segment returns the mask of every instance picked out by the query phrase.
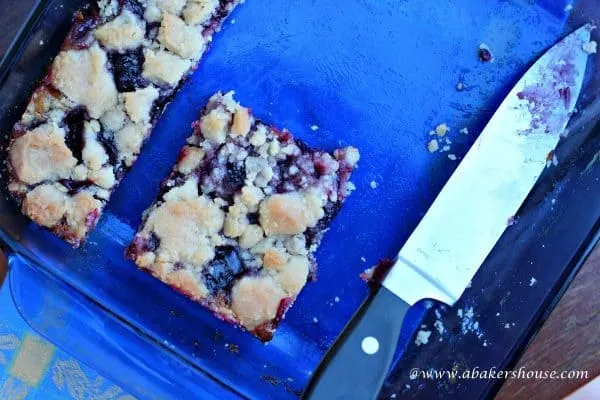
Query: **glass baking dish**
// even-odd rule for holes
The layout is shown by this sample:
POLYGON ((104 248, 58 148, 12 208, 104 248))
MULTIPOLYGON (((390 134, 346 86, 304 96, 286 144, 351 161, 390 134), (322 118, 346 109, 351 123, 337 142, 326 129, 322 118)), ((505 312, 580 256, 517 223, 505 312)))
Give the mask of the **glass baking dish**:
MULTIPOLYGON (((422 1, 347 1, 343 6, 324 0, 273 2, 249 0, 234 12, 199 67, 163 115, 136 165, 118 188, 98 226, 82 249, 76 250, 24 219, 4 192, 0 199, 0 237, 10 249, 10 283, 15 302, 27 321, 42 334, 140 398, 298 398, 321 357, 364 298, 368 289, 357 276, 381 257, 394 257, 457 164, 444 153, 429 154, 426 147, 429 131, 443 121, 451 127, 452 155, 463 156, 512 84, 542 52, 570 30, 598 14, 591 1, 577 1, 569 12, 565 1, 502 1, 454 0, 425 7, 422 1), (282 324, 273 341, 266 345, 221 321, 126 261, 122 255, 140 222, 142 211, 151 204, 202 106, 214 91, 236 89, 238 100, 267 122, 289 129, 309 144, 327 149, 351 144, 360 148, 363 157, 353 180, 358 188, 333 223, 317 255, 320 266, 318 281, 307 286, 282 324), (477 59, 477 49, 483 41, 493 50, 494 63, 484 64, 477 59), (457 82, 464 82, 464 90, 456 90, 457 82), (467 126, 469 135, 458 133, 467 126)), ((519 213, 518 223, 507 231, 455 309, 423 303, 412 309, 411 324, 401 338, 406 351, 399 355, 381 396, 402 392, 406 397, 483 397, 497 389, 498 381, 479 381, 457 384, 409 380, 407 372, 413 366, 441 369, 460 365, 505 367, 513 363, 577 269, 597 237, 600 213, 600 166, 592 161, 600 146, 597 126, 599 76, 594 70, 595 56, 587 69, 590 73, 568 136, 557 151, 559 165, 548 169, 519 213), (439 312, 447 333, 418 348, 409 339, 420 324, 432 329, 439 312), (465 332, 455 310, 474 307, 482 335, 465 332), (528 284, 532 276, 538 281, 534 291, 528 284), (504 323, 514 324, 511 330, 504 329, 504 323)), ((0 68, 0 126, 5 134, 21 114, 26 101, 49 60, 55 55, 70 25, 71 13, 85 1, 39 1, 0 68)))

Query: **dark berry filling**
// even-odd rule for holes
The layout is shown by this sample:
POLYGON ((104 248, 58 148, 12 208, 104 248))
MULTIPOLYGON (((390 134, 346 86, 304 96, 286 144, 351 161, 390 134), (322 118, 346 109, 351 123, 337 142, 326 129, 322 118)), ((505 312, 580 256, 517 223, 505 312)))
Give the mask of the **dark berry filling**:
POLYGON ((247 216, 247 218, 250 224, 259 224, 259 213, 248 213, 247 216))
POLYGON ((93 43, 94 39, 92 32, 99 22, 99 16, 98 11, 95 5, 88 5, 75 14, 73 25, 65 42, 65 47, 75 49, 84 49, 89 47, 93 43))
POLYGON ((139 255, 144 253, 153 251, 157 249, 160 245, 160 240, 157 235, 153 232, 149 237, 150 238, 145 239, 139 236, 135 236, 133 243, 127 248, 126 253, 126 257, 129 259, 135 260, 139 255))
POLYGON ((65 142, 71 151, 73 155, 77 160, 81 161, 84 144, 83 134, 85 121, 89 120, 89 116, 86 107, 80 106, 73 109, 67 113, 63 120, 66 130, 65 142))
POLYGON ((236 164, 228 163, 226 167, 226 176, 223 182, 222 190, 221 194, 227 197, 231 197, 243 187, 245 182, 246 176, 246 172, 245 167, 243 163, 236 164))
POLYGON ((150 40, 155 40, 157 39, 160 27, 160 23, 153 22, 155 23, 151 23, 147 24, 146 31, 146 37, 150 40))
POLYGON ((314 244, 318 244, 322 237, 323 233, 328 227, 339 211, 342 205, 340 201, 334 203, 329 201, 324 207, 324 217, 319 220, 316 226, 308 229, 305 234, 306 244, 306 249, 310 248, 314 244))
POLYGON ((127 9, 142 19, 144 14, 144 9, 142 5, 136 0, 119 0, 119 5, 123 8, 127 9))
POLYGON ((174 171, 161 183, 161 194, 164 194, 170 190, 175 187, 182 186, 186 181, 186 176, 180 172, 174 171))
POLYGON ((110 165, 117 165, 119 162, 118 150, 114 142, 112 135, 106 132, 102 132, 97 136, 98 142, 100 142, 104 148, 109 158, 110 165))
POLYGON ((69 192, 70 195, 74 195, 80 191, 94 184, 90 181, 88 180, 82 181, 76 181, 68 179, 64 179, 59 181, 69 192))
POLYGON ((233 283, 244 271, 244 266, 235 248, 230 246, 224 246, 215 248, 215 257, 204 269, 203 274, 206 286, 211 293, 216 293, 222 290, 230 290, 233 283))
POLYGON ((138 48, 138 49, 121 54, 116 52, 112 53, 110 57, 111 58, 112 68, 116 85, 119 92, 129 92, 134 91, 138 88, 146 86, 146 81, 142 77, 144 58, 142 48, 138 48))

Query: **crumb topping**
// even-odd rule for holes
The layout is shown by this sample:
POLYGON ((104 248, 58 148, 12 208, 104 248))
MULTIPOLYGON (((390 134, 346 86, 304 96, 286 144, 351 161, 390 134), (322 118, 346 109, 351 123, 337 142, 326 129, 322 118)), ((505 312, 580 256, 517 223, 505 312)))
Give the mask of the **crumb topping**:
POLYGON ((155 51, 151 50, 146 50, 144 54, 145 56, 145 60, 143 68, 143 77, 144 77, 159 85, 166 84, 172 86, 176 86, 185 73, 188 71, 191 66, 191 62, 180 57, 166 50, 159 50, 155 51))
POLYGON ((189 24, 192 25, 204 24, 212 15, 218 6, 218 0, 188 0, 188 1, 183 11, 184 20, 189 24))
POLYGON ((40 225, 46 227, 53 227, 62 219, 66 212, 66 206, 67 198, 64 192, 58 189, 53 185, 44 184, 38 186, 26 195, 22 207, 24 212, 34 221, 40 225))
POLYGON ((59 53, 52 66, 53 85, 76 103, 84 105, 92 118, 98 118, 104 113, 114 107, 117 102, 117 90, 112 75, 107 68, 107 54, 95 43, 93 46, 85 50, 70 50, 59 53))
POLYGON ((151 118, 150 113, 154 103, 159 96, 159 92, 157 88, 152 85, 148 86, 148 87, 131 92, 123 94, 124 98, 125 109, 132 122, 137 123, 149 123, 151 118))
POLYGON ((200 33, 196 28, 189 26, 182 20, 175 16, 169 14, 163 17, 158 37, 159 41, 169 50, 185 59, 194 59, 198 57, 204 46, 204 42, 200 33))
POLYGON ((255 329, 260 325, 275 318, 277 314, 281 300, 287 296, 274 279, 268 276, 261 277, 246 277, 241 279, 232 289, 232 309, 239 319, 243 326, 251 330, 255 329))
POLYGON ((260 206, 260 223, 267 236, 278 235, 282 234, 287 235, 293 235, 304 232, 307 228, 315 226, 319 219, 321 219, 324 215, 320 200, 311 192, 307 193, 303 193, 289 192, 291 193, 273 195, 264 200, 260 206))
POLYGON ((36 184, 46 181, 55 181, 61 179, 68 179, 77 162, 64 141, 65 131, 54 124, 44 124, 28 132, 14 140, 9 157, 12 168, 18 179, 27 184, 36 184))
POLYGON ((118 17, 97 28, 94 32, 95 36, 105 48, 116 50, 121 50, 134 49, 141 45, 144 39, 146 30, 145 22, 141 20, 134 14, 130 11, 125 9, 118 17))

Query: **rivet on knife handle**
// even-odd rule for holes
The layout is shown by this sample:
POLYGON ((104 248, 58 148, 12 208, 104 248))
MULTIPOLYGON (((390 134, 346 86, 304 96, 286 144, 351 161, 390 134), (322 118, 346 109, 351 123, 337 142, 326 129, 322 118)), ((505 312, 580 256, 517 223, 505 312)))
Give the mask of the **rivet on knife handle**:
POLYGON ((330 349, 315 372, 310 383, 303 396, 306 400, 335 400, 339 399, 350 400, 365 400, 374 399, 381 388, 393 358, 405 315, 410 306, 405 302, 385 288, 381 287, 373 290, 369 297, 365 300, 348 325, 330 349))

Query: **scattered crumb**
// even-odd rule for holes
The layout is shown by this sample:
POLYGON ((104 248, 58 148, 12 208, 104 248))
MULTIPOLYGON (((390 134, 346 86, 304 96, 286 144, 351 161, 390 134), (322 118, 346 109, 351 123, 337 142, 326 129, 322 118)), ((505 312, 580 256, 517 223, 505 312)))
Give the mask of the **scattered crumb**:
POLYGON ((469 307, 464 310, 460 309, 457 311, 457 315, 462 319, 461 324, 461 330, 463 334, 471 333, 475 335, 479 339, 483 338, 483 333, 479 326, 479 322, 475 319, 475 315, 473 307, 469 307))
POLYGON ((448 145, 444 145, 442 148, 442 152, 446 152, 450 150, 451 147, 448 145))
POLYGON ((233 18, 231 21, 231 24, 235 24, 236 22, 235 18, 234 20, 233 18))
POLYGON ((437 140, 436 139, 432 139, 428 144, 427 147, 429 152, 432 153, 433 153, 439 150, 439 145, 437 140))
POLYGON ((391 400, 392 399, 395 399, 396 398, 396 394, 394 393, 390 395, 391 400))
POLYGON ((450 130, 450 129, 446 123, 443 123, 436 126, 435 129, 436 134, 440 137, 444 137, 450 130))
POLYGON ((597 42, 595 41, 591 41, 582 45, 582 49, 588 54, 595 54, 597 51, 597 42))
POLYGON ((496 314, 496 317, 499 317, 500 315, 500 314, 498 311, 496 314))
POLYGON ((377 182, 373 180, 373 181, 370 182, 370 186, 372 189, 376 189, 378 187, 378 183, 377 182))
POLYGON ((465 86, 464 83, 459 81, 456 85, 456 90, 459 91, 460 91, 464 90, 465 86))
POLYGON ((556 199, 554 197, 552 200, 551 198, 551 203, 554 205, 556 203, 556 199))
POLYGON ((470 134, 469 133, 469 131, 467 127, 463 127, 465 128, 460 129, 460 133, 466 135, 470 134))
POLYGON ((314 323, 318 323, 318 318, 314 317, 313 316, 313 321, 314 323))
POLYGON ((44 45, 44 41, 42 40, 40 40, 39 43, 40 46, 43 46, 44 45))
POLYGON ((227 349, 233 354, 239 354, 240 350, 238 345, 226 343, 224 346, 227 349))
POLYGON ((340 298, 337 296, 335 296, 334 301, 334 302, 339 303, 340 302, 340 298))
POLYGON ((415 342, 417 346, 423 345, 428 343, 430 335, 431 335, 431 331, 421 330, 419 330, 416 337, 415 342))
POLYGON ((510 216, 507 220, 507 226, 512 226, 516 224, 518 220, 518 217, 513 215, 514 216, 510 216))
POLYGON ((504 328, 509 329, 510 328, 510 324, 509 323, 505 323, 504 326, 504 328))
POLYGON ((317 131, 319 128, 319 126, 315 125, 313 125, 310 127, 312 131, 317 131))
POLYGON ((530 281, 529 286, 532 287, 537 283, 537 280, 533 277, 531 277, 530 281))
POLYGON ((359 259, 363 262, 366 262, 366 258, 364 256, 359 259))
POLYGON ((466 289, 468 289, 472 287, 472 281, 469 281, 466 287, 466 289))
POLYGON ((453 154, 449 154, 447 155, 448 159, 453 160, 453 161, 457 159, 457 156, 453 154))
POLYGON ((463 316, 463 310, 459 308, 457 311, 457 316, 460 318, 464 317, 463 316))
POLYGON ((433 130, 429 131, 428 135, 431 136, 435 136, 436 134, 437 133, 433 130))
POLYGON ((569 3, 571 4, 567 4, 564 9, 564 11, 568 13, 569 12, 573 9, 573 4, 569 3))
POLYGON ((490 62, 494 59, 488 45, 482 42, 479 46, 478 56, 479 54, 479 60, 483 62, 490 62))
POLYGON ((488 343, 487 340, 484 340, 483 345, 483 347, 488 347, 488 343))
POLYGON ((557 166, 559 162, 554 150, 553 150, 549 152, 546 158, 546 167, 549 168, 552 166, 557 166))

